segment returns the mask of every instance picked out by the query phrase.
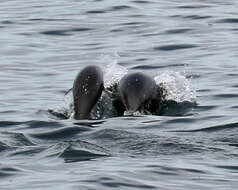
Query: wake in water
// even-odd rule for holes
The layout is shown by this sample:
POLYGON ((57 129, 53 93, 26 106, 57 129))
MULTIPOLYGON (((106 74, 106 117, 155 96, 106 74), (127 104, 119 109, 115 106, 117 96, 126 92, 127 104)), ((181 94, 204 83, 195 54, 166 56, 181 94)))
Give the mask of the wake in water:
MULTIPOLYGON (((184 76, 178 72, 168 71, 157 75, 153 78, 155 82, 158 87, 160 96, 159 100, 160 101, 149 103, 153 105, 145 105, 140 109, 134 112, 125 111, 125 109, 121 103, 117 101, 116 97, 119 96, 118 87, 120 81, 129 71, 124 67, 117 64, 117 61, 113 61, 112 63, 108 65, 103 69, 104 73, 104 89, 100 98, 95 105, 92 110, 90 114, 90 119, 104 119, 114 117, 132 115, 136 116, 147 115, 164 115, 175 116, 186 115, 196 103, 196 95, 195 91, 192 87, 190 81, 184 76), (148 106, 153 106, 156 107, 152 109, 148 109, 148 106)), ((65 95, 63 105, 59 109, 53 110, 49 110, 50 113, 58 118, 63 119, 74 118, 74 114, 73 95, 71 88, 65 95)))

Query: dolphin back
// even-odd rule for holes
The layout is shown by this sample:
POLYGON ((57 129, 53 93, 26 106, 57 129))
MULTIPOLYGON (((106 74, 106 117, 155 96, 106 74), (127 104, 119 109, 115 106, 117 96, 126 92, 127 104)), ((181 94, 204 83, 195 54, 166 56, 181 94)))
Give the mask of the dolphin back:
POLYGON ((135 72, 137 73, 128 74, 123 77, 120 82, 118 88, 119 86, 119 93, 126 108, 126 110, 131 111, 136 111, 140 109, 146 101, 147 101, 152 98, 157 87, 155 82, 152 77, 151 77, 140 72, 135 72))
POLYGON ((90 113, 95 104, 96 104, 102 93, 103 87, 103 73, 100 67, 96 66, 92 65, 94 66, 89 66, 85 67, 82 71, 79 72, 74 81, 73 88, 74 109, 75 115, 74 114, 75 119, 88 119, 90 115, 90 113))

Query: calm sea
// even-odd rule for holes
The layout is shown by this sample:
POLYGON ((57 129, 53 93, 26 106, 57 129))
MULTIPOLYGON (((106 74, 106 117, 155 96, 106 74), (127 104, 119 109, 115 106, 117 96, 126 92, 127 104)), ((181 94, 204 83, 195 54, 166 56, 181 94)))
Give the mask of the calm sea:
MULTIPOLYGON (((234 0, 130 0, 126 1, 118 0, 43 0, 39 1, 31 0, 1 0, 0 5, 0 127, 0 190, 54 189, 61 190, 109 190, 114 189, 127 190, 147 190, 151 189, 170 190, 199 190, 204 189, 225 190, 238 189, 238 81, 238 2, 234 0), (88 120, 60 119, 49 113, 48 109, 57 110, 65 106, 65 94, 72 86, 76 74, 85 66, 95 64, 105 68, 109 65, 114 64, 129 71, 140 71, 168 82, 174 99, 179 97, 180 105, 171 107, 169 112, 161 116, 142 115, 131 117, 111 117, 99 120, 88 120), (192 99, 197 103, 192 105, 181 101, 192 99)), ((116 75, 117 69, 111 71, 116 75)))

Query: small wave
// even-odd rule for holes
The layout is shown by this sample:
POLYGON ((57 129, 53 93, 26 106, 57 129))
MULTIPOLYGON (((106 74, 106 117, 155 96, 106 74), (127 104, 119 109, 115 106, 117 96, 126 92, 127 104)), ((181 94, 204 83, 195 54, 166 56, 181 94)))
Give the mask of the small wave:
POLYGON ((45 31, 41 32, 41 34, 48 35, 61 36, 66 35, 64 36, 69 35, 71 35, 67 33, 67 30, 48 30, 50 31, 45 31))
POLYGON ((104 122, 104 120, 98 120, 96 121, 84 121, 73 123, 76 125, 86 126, 92 128, 96 127, 100 124, 103 124, 104 122))
POLYGON ((236 173, 238 172, 238 166, 234 165, 218 165, 214 167, 219 168, 220 168, 228 170, 233 173, 233 172, 236 173))
POLYGON ((221 125, 218 125, 210 127, 203 128, 191 130, 186 130, 176 131, 179 132, 216 132, 225 130, 230 129, 234 129, 238 127, 238 123, 236 122, 234 123, 225 124, 221 125))
POLYGON ((100 153, 93 152, 88 150, 85 150, 75 149, 70 146, 68 146, 60 155, 60 157, 64 159, 67 163, 68 162, 85 161, 95 159, 101 157, 103 157, 108 156, 108 155, 100 153))
POLYGON ((59 146, 64 147, 59 155, 59 157, 63 158, 66 162, 84 161, 98 158, 102 157, 106 157, 110 155, 105 149, 95 145, 91 144, 87 142, 78 140, 73 142, 74 141, 65 142, 59 146))
POLYGON ((94 142, 94 144, 100 144, 100 146, 106 147, 110 152, 110 154, 115 155, 119 154, 120 156, 125 155, 131 157, 143 157, 146 155, 154 156, 163 155, 174 155, 195 154, 199 154, 205 152, 219 152, 224 151, 224 149, 216 146, 204 144, 200 142, 194 142, 194 138, 188 138, 184 139, 184 137, 174 136, 162 136, 156 135, 149 133, 143 133, 120 130, 110 129, 102 129, 104 130, 99 130, 89 134, 85 138, 91 142, 94 142))
POLYGON ((188 19, 194 20, 207 19, 212 18, 212 16, 203 15, 205 16, 199 15, 186 15, 188 16, 183 16, 183 18, 188 19))
POLYGON ((94 30, 91 28, 70 28, 72 29, 67 29, 51 30, 41 32, 41 34, 48 35, 60 36, 73 35, 70 33, 75 32, 83 32, 91 30, 94 30))
POLYGON ((133 177, 131 178, 127 176, 119 175, 115 175, 115 176, 111 174, 110 175, 106 174, 103 175, 107 177, 101 177, 95 176, 94 175, 95 179, 83 180, 81 181, 87 184, 91 184, 95 185, 96 189, 135 189, 144 189, 148 190, 153 189, 158 189, 157 187, 149 183, 147 185, 145 181, 144 181, 133 178, 133 177), (100 187, 99 185, 101 185, 101 188, 100 187))
POLYGON ((231 94, 225 93, 227 94, 220 94, 214 95, 215 99, 216 97, 221 98, 237 98, 238 96, 238 94, 235 93, 231 94))
POLYGON ((167 100, 169 101, 164 101, 161 107, 159 115, 170 116, 188 116, 192 114, 188 111, 190 111, 197 105, 196 102, 192 102, 188 101, 177 102, 172 100, 167 100))
POLYGON ((223 19, 220 19, 215 22, 217 23, 238 23, 238 18, 227 18, 223 19))
POLYGON ((40 153, 44 151, 46 149, 45 147, 31 146, 29 147, 20 147, 15 150, 10 152, 8 155, 10 157, 23 157, 25 160, 27 156, 28 157, 32 158, 32 156, 36 156, 35 155, 40 153))
POLYGON ((170 17, 174 18, 178 18, 187 19, 193 20, 208 19, 213 17, 209 15, 193 15, 195 14, 191 15, 187 15, 181 14, 182 15, 175 14, 177 15, 171 15, 170 17))
POLYGON ((26 122, 22 122, 10 121, 0 121, 0 128, 14 126, 12 127, 23 124, 26 122))
POLYGON ((0 137, 1 137, 2 142, 6 143, 9 147, 16 147, 31 146, 35 145, 26 135, 22 133, 12 132, 2 132, 0 137))
POLYGON ((17 24, 14 22, 9 20, 5 20, 0 22, 2 23, 0 24, 6 25, 17 24))
POLYGON ((200 105, 196 107, 196 110, 201 111, 207 111, 216 109, 218 106, 212 105, 202 106, 200 105))
POLYGON ((165 45, 152 48, 155 50, 164 51, 170 51, 181 50, 185 49, 196 48, 197 46, 198 45, 190 44, 174 44, 170 45, 165 45))
POLYGON ((107 12, 106 10, 91 10, 86 12, 88 14, 103 14, 107 12))
POLYGON ((72 137, 77 135, 78 134, 82 134, 80 133, 86 132, 91 130, 92 129, 88 127, 84 127, 74 126, 72 127, 65 127, 54 130, 49 131, 41 133, 33 133, 29 134, 29 136, 34 138, 41 139, 54 140, 59 139, 63 140, 64 139, 71 139, 72 137))
POLYGON ((163 67, 156 65, 158 66, 148 65, 138 65, 140 66, 135 66, 130 69, 138 69, 145 70, 158 69, 163 67))
POLYGON ((166 34, 174 34, 187 33, 193 30, 194 29, 188 28, 182 28, 178 29, 173 29, 167 30, 163 33, 166 34))
POLYGON ((139 0, 134 0, 131 2, 138 4, 148 4, 153 2, 151 1, 147 1, 143 0, 137 1, 139 0))
POLYGON ((33 120, 31 121, 27 121, 24 123, 27 127, 29 129, 33 129, 38 128, 42 129, 43 128, 50 127, 54 128, 57 127, 55 128, 60 127, 58 128, 65 126, 61 123, 56 121, 43 121, 37 120, 33 120))
POLYGON ((35 18, 31 19, 26 19, 26 21, 41 22, 41 21, 44 22, 52 22, 59 21, 63 21, 66 22, 71 20, 69 19, 62 19, 56 18, 58 19, 53 18, 55 19, 51 18, 35 18))
POLYGON ((182 9, 197 9, 208 8, 212 6, 210 5, 204 5, 199 4, 195 5, 187 5, 177 6, 177 8, 182 9))
POLYGON ((4 143, 0 141, 0 152, 7 151, 5 150, 10 150, 13 148, 4 143))
POLYGON ((3 177, 7 177, 11 176, 16 175, 22 172, 21 170, 15 167, 11 167, 1 166, 0 169, 0 177, 2 178, 3 177))
POLYGON ((184 67, 185 65, 186 64, 182 64, 176 63, 178 64, 169 64, 165 66, 166 65, 141 65, 132 67, 131 69, 139 69, 144 70, 159 69, 163 68, 176 67, 184 67))
POLYGON ((145 22, 126 22, 119 25, 126 26, 131 26, 136 27, 146 24, 145 22))
POLYGON ((119 5, 117 6, 113 6, 111 9, 111 11, 118 11, 130 9, 133 8, 131 6, 123 5, 119 5))

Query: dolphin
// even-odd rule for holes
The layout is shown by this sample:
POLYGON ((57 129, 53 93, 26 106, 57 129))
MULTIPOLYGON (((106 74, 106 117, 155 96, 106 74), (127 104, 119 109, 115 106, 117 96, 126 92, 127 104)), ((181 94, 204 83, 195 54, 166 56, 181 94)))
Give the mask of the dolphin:
POLYGON ((125 108, 129 113, 133 113, 137 111, 141 111, 145 113, 147 111, 150 113, 154 112, 159 109, 159 104, 161 96, 160 91, 160 90, 156 84, 155 80, 151 77, 141 72, 136 72, 134 73, 130 73, 125 75, 120 81, 118 85, 118 88, 119 96, 125 108))
POLYGON ((99 99, 101 95, 104 88, 103 81, 103 73, 100 67, 94 65, 90 65, 81 70, 76 77, 73 84, 73 96, 74 114, 74 118, 77 119, 89 119, 90 117, 90 113, 92 109, 99 99))

